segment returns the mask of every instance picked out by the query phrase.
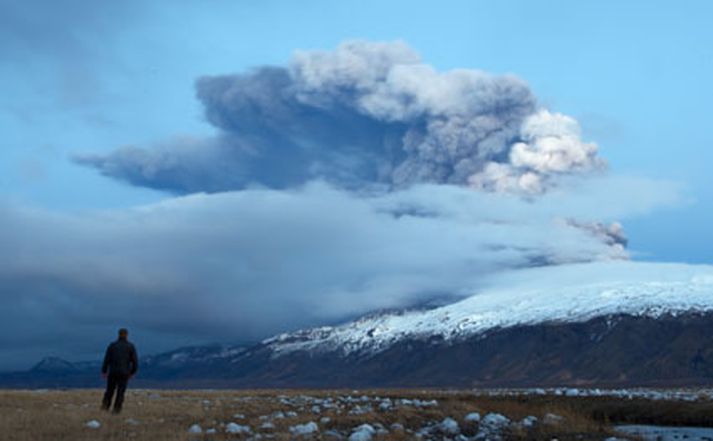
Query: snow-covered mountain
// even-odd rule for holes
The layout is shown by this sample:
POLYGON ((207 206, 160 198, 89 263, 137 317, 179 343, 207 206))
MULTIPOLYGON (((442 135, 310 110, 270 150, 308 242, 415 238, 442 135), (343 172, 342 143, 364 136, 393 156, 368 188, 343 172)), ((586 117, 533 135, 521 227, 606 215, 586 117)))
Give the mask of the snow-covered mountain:
MULTIPOLYGON (((185 348, 145 358, 135 384, 148 386, 249 387, 496 386, 552 386, 575 385, 619 386, 646 385, 713 385, 713 266, 613 261, 521 270, 492 277, 473 289, 474 294, 454 303, 428 310, 372 315, 340 326, 309 329, 279 335, 251 346, 212 346, 185 348)), ((97 367, 50 360, 27 372, 0 376, 0 384, 15 386, 98 385, 97 367)))
POLYGON ((335 327, 323 327, 282 334, 264 341, 276 355, 280 356, 295 351, 340 351, 346 354, 366 351, 372 353, 380 352, 404 339, 423 339, 438 337, 446 341, 468 338, 494 330, 518 326, 563 322, 584 322, 596 317, 621 315, 642 316, 655 318, 665 314, 674 316, 683 313, 713 311, 713 266, 622 261, 608 261, 527 269, 500 275, 484 282, 484 286, 475 294, 458 302, 431 310, 373 316, 335 327))

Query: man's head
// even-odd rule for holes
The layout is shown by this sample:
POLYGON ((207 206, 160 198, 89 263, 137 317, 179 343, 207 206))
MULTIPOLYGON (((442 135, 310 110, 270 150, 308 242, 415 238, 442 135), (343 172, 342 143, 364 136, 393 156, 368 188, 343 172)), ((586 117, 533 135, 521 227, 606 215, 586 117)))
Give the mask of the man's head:
POLYGON ((126 340, 128 337, 128 330, 125 328, 120 328, 118 332, 119 339, 121 339, 126 340))

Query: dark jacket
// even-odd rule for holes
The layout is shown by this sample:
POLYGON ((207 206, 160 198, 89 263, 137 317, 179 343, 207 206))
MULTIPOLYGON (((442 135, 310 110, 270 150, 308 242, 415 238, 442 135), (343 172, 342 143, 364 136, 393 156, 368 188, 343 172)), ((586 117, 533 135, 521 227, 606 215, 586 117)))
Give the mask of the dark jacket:
POLYGON ((106 374, 108 372, 117 375, 126 375, 124 376, 134 375, 138 369, 138 358, 134 345, 128 341, 123 339, 118 339, 110 344, 107 349, 102 367, 102 373, 106 374))

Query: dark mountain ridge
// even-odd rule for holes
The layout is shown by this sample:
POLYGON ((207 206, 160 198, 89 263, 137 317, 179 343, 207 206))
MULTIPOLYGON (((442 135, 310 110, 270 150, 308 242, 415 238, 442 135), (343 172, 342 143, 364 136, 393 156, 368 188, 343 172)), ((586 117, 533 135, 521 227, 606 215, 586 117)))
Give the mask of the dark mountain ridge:
MULTIPOLYGON (((346 353, 338 348, 331 350, 303 349, 280 353, 270 340, 251 346, 213 346, 185 348, 142 358, 140 372, 132 384, 138 387, 220 387, 241 388, 274 387, 278 388, 321 387, 536 387, 559 386, 624 387, 641 386, 664 387, 713 385, 713 312, 691 312, 683 314, 668 314, 656 317, 622 314, 597 317, 581 322, 552 322, 491 329, 486 332, 452 340, 434 336, 423 338, 405 338, 378 352, 366 350, 346 353)), ((98 387, 103 384, 99 374, 100 363, 73 363, 49 357, 28 371, 0 374, 0 386, 18 388, 55 387, 98 387)))

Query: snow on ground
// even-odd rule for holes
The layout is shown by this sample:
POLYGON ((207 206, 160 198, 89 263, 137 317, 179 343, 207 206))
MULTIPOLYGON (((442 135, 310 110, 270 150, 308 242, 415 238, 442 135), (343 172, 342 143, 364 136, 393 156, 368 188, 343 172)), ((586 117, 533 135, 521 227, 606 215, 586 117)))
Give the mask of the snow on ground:
POLYGON ((361 319, 338 327, 324 327, 282 334, 265 341, 276 356, 298 350, 343 351, 347 353, 363 351, 378 352, 405 338, 418 338, 436 335, 447 340, 470 336, 492 329, 554 321, 569 322, 585 321, 594 317, 616 314, 627 314, 656 317, 666 314, 678 314, 691 311, 713 311, 713 266, 622 261, 601 262, 533 268, 502 273, 484 281, 484 287, 476 290, 477 294, 455 303, 431 310, 382 315, 361 319))

